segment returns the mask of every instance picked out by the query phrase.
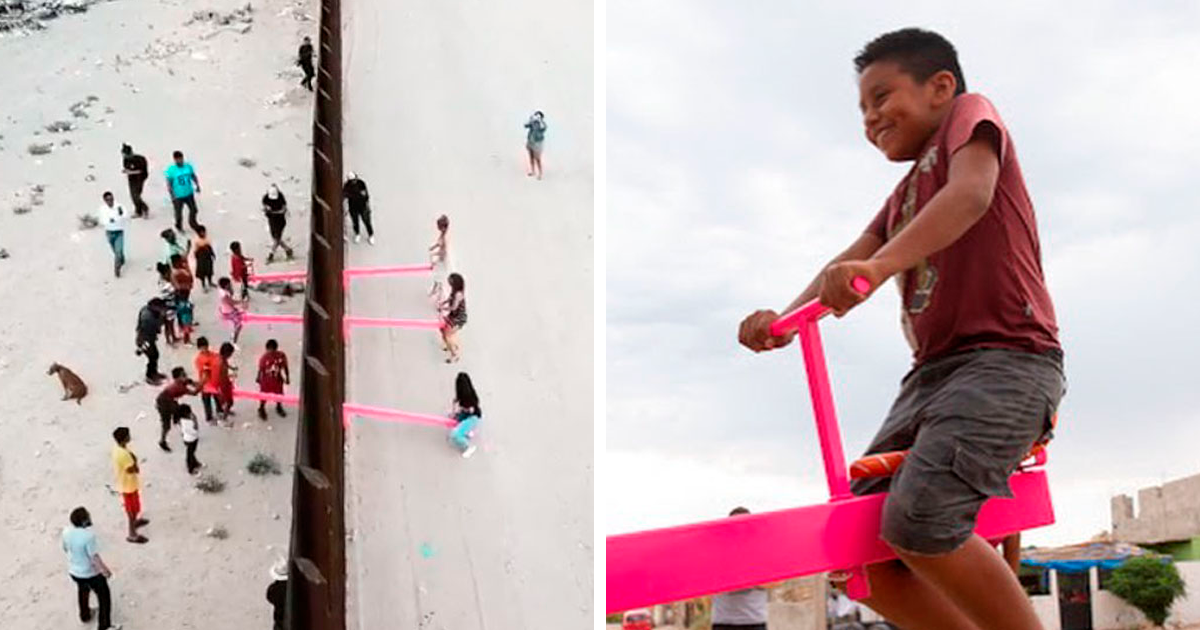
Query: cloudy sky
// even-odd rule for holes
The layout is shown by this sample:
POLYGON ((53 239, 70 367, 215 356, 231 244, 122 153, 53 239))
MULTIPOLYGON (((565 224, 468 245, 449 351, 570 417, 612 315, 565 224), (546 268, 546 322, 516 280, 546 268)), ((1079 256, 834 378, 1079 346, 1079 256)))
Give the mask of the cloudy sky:
MULTIPOLYGON (((798 351, 755 356, 735 343, 738 321, 756 308, 783 308, 822 264, 859 234, 909 166, 889 163, 863 139, 852 58, 874 35, 915 25, 939 31, 956 45, 969 89, 993 100, 1011 131, 1038 216, 1048 282, 1058 312, 1069 383, 1048 465, 1059 523, 1027 534, 1029 544, 1068 544, 1110 528, 1109 497, 1200 472, 1200 332, 1193 278, 1200 272, 1199 115, 1200 5, 1186 1, 1136 5, 1113 2, 975 4, 996 10, 984 15, 950 0, 905 3, 683 0, 607 2, 607 455, 604 470, 606 534, 723 516, 736 504, 758 511, 822 502, 828 498, 798 351)), ((911 360, 899 328, 896 291, 884 289, 842 321, 826 320, 825 341, 847 453, 861 454, 883 417, 911 360)))

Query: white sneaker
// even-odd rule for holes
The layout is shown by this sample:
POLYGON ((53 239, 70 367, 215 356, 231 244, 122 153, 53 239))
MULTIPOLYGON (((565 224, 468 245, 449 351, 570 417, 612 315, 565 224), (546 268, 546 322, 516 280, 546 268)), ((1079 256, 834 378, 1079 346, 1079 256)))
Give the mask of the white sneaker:
POLYGON ((373 246, 374 244, 375 246, 376 241, 374 236, 369 236, 368 239, 369 244, 373 246))
POLYGON ((470 445, 467 449, 463 451, 462 456, 465 459, 470 457, 475 452, 477 447, 474 445, 470 445))
POLYGON ((354 243, 356 243, 356 244, 361 242, 361 234, 355 234, 354 239, 354 243))

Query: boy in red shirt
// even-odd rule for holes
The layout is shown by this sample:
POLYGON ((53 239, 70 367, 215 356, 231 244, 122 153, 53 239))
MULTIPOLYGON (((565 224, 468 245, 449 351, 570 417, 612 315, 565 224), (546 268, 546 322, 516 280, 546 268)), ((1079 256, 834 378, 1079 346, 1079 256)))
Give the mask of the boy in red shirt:
POLYGON ((240 242, 234 241, 230 243, 231 259, 231 278, 233 282, 242 282, 242 290, 241 299, 245 300, 249 298, 248 281, 249 276, 253 271, 253 259, 244 256, 242 252, 240 242))
MULTIPOLYGON (((259 385, 260 392, 280 395, 284 394, 284 385, 290 383, 290 375, 286 355, 278 349, 277 340, 271 339, 266 342, 266 351, 259 359, 256 381, 259 385)), ((268 419, 265 407, 267 401, 260 401, 258 416, 263 420, 268 419)), ((276 411, 280 417, 287 417, 282 404, 277 402, 276 411)))
POLYGON ((172 424, 175 420, 175 414, 180 398, 186 395, 194 395, 200 392, 199 386, 187 376, 185 369, 181 367, 176 367, 171 371, 172 380, 160 392, 156 398, 156 408, 160 417, 161 433, 159 445, 162 450, 170 452, 170 447, 165 440, 172 424))
MULTIPOLYGON (((867 453, 910 449, 905 463, 892 478, 857 480, 851 487, 856 494, 889 492, 883 509, 881 535, 900 559, 867 567, 873 595, 864 602, 899 626, 915 628, 1029 629, 1041 627, 1028 598, 1002 557, 973 531, 978 510, 990 496, 1011 496, 1006 480, 1035 441, 1050 437, 1051 421, 1065 387, 1055 314, 1044 280, 1034 212, 1007 129, 992 104, 981 95, 967 93, 954 47, 940 35, 915 28, 885 34, 868 44, 855 60, 866 136, 890 161, 915 163, 861 236, 828 264, 785 311, 818 297, 840 317, 870 296, 884 281, 895 276, 902 293, 904 331, 914 351, 914 367, 902 382, 899 395, 867 453), (861 295, 850 286, 858 275, 870 281, 870 291, 861 295)), ((772 337, 769 326, 779 315, 766 309, 742 321, 739 342, 757 352, 786 346, 795 334, 772 337)))
POLYGON ((215 402, 219 411, 220 405, 217 399, 220 392, 219 376, 220 372, 220 356, 211 350, 209 342, 206 337, 202 336, 196 340, 196 345, 199 351, 194 360, 197 375, 197 379, 201 386, 201 395, 206 421, 211 424, 215 422, 213 411, 215 402))

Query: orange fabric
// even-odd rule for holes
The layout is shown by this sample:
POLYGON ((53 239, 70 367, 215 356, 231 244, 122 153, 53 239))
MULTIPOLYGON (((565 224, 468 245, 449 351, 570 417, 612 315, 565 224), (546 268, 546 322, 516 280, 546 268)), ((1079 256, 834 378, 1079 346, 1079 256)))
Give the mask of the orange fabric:
POLYGON ((218 354, 210 350, 199 352, 194 361, 197 373, 197 379, 203 379, 205 370, 208 369, 208 378, 202 381, 202 391, 206 393, 217 393, 219 390, 219 374, 220 358, 218 354))

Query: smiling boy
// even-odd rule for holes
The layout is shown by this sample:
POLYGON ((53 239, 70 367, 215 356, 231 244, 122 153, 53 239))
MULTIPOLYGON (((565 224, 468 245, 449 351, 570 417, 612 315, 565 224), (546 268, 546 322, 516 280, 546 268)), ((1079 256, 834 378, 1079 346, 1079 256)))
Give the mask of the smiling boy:
MULTIPOLYGON (((855 59, 866 138, 891 161, 915 163, 861 236, 819 273, 786 311, 818 297, 840 317, 867 298, 888 278, 896 277, 902 296, 903 329, 914 353, 914 367, 902 381, 900 393, 867 453, 910 449, 906 462, 892 478, 857 480, 852 489, 857 494, 889 492, 882 514, 881 535, 900 559, 867 567, 873 595, 864 603, 903 627, 938 629, 1024 629, 1041 627, 1027 597, 1002 557, 973 531, 979 508, 992 496, 1011 496, 1006 480, 1033 443, 1049 434, 1052 417, 1065 389, 1055 313, 1044 279, 1035 217, 1010 136, 993 105, 981 95, 968 93, 954 47, 940 35, 919 29, 904 29, 875 38, 855 59), (861 295, 850 286, 857 275, 870 281, 870 292, 861 295)), ((761 309, 742 321, 738 340, 756 352, 787 346, 795 333, 775 338, 769 330, 778 313, 761 309)))

